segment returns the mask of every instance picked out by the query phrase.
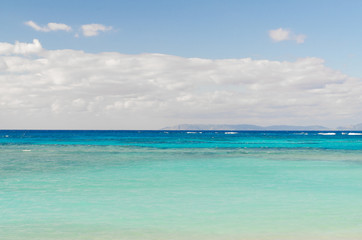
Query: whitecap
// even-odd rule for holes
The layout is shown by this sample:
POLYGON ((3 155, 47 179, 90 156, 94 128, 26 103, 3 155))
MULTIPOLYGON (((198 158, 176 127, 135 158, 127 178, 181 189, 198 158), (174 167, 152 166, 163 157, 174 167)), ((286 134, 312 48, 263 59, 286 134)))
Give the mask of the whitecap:
POLYGON ((21 151, 25 152, 30 152, 32 150, 27 149, 25 149, 21 151))
POLYGON ((225 132, 225 134, 238 134, 238 132, 225 132))
POLYGON ((352 133, 348 133, 348 135, 362 135, 362 133, 354 133, 350 132, 352 133))
POLYGON ((336 135, 336 133, 332 132, 327 132, 323 133, 317 133, 320 135, 336 135))

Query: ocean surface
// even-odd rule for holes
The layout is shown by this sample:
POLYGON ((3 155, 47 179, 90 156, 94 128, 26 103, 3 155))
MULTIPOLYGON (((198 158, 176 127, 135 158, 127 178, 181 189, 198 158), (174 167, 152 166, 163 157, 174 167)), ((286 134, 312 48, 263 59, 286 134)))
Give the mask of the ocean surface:
POLYGON ((245 131, 235 132, 213 131, 48 131, 2 130, 0 134, 0 240, 190 240, 300 240, 332 240, 362 240, 362 132, 261 132, 245 131))

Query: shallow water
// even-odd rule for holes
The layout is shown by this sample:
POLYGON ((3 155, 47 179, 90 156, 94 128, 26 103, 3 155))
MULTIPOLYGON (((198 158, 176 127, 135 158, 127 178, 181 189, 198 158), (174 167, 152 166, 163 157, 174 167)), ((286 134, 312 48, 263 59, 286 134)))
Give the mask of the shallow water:
POLYGON ((8 240, 33 239, 85 239, 128 239, 132 240, 145 239, 165 240, 170 239, 315 239, 362 239, 362 136, 343 134, 337 131, 335 135, 321 135, 316 132, 240 132, 228 134, 222 131, 210 131, 191 133, 177 131, 0 131, 0 239, 8 240))

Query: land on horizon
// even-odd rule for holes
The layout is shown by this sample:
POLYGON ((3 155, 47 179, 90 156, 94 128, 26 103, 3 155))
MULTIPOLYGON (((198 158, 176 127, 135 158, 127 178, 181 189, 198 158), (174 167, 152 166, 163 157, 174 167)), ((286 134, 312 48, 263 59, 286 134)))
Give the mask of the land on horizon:
POLYGON ((231 130, 240 131, 245 130, 268 131, 317 131, 340 130, 344 130, 357 131, 362 130, 362 124, 359 124, 347 126, 342 126, 335 128, 329 128, 324 126, 318 125, 299 126, 293 125, 279 125, 263 126, 247 124, 181 124, 177 125, 163 128, 160 130, 231 130))

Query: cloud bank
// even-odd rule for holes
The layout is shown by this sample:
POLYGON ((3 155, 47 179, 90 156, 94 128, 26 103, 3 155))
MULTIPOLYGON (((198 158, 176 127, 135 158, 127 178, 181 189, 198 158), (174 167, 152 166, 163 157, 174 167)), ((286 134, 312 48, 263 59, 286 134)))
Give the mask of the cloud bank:
POLYGON ((302 34, 298 34, 298 35, 295 34, 289 30, 288 29, 278 28, 279 29, 270 30, 269 32, 269 36, 273 41, 278 42, 291 40, 294 41, 299 44, 304 43, 306 36, 302 34))
POLYGON ((39 54, 43 49, 39 40, 35 39, 34 39, 32 43, 27 43, 15 42, 15 44, 5 43, 0 43, 0 56, 3 55, 8 55, 19 54, 23 55, 34 54, 39 54))
POLYGON ((195 58, 188 58, 159 54, 126 55, 115 52, 107 52, 94 54, 73 50, 44 50, 37 39, 31 43, 0 43, 0 116, 2 128, 19 128, 138 129, 156 129, 169 125, 184 123, 225 123, 229 124, 246 123, 262 125, 283 124, 307 125, 312 124, 338 124, 344 121, 355 120, 362 118, 361 100, 362 83, 360 79, 352 78, 325 66, 323 59, 313 58, 305 58, 292 62, 244 59, 227 59, 215 60, 195 58))
POLYGON ((73 29, 69 26, 65 24, 61 23, 49 23, 45 26, 40 26, 34 22, 32 21, 28 21, 24 23, 24 24, 32 28, 37 31, 45 32, 56 31, 66 31, 68 32, 72 30, 73 29))

